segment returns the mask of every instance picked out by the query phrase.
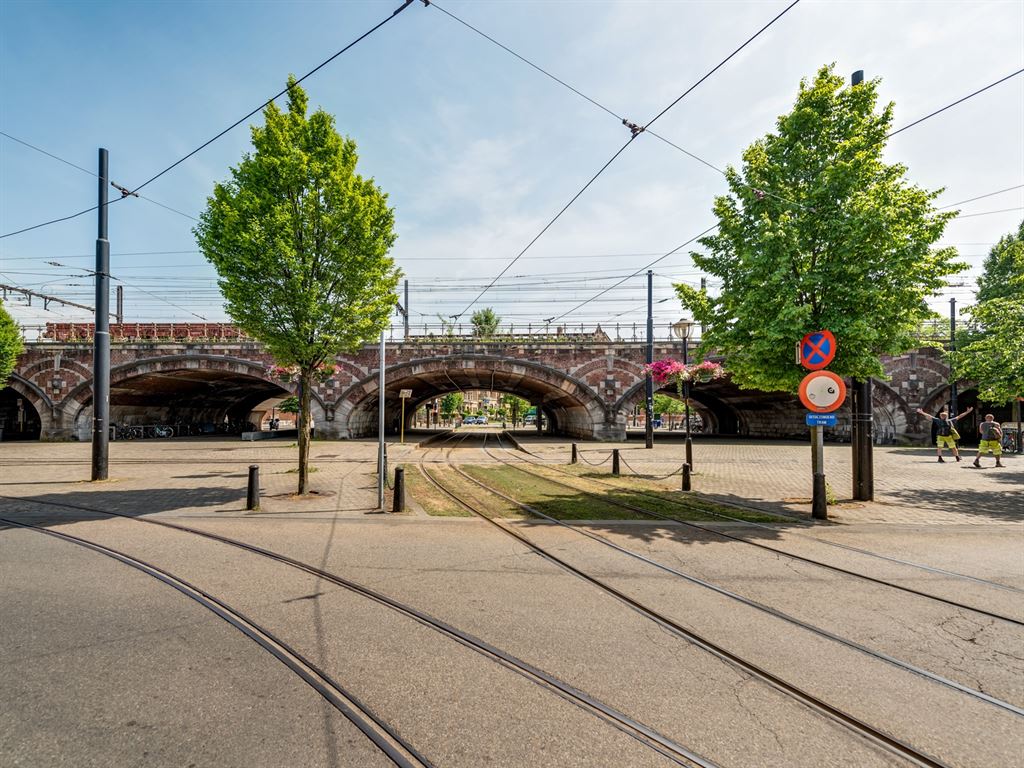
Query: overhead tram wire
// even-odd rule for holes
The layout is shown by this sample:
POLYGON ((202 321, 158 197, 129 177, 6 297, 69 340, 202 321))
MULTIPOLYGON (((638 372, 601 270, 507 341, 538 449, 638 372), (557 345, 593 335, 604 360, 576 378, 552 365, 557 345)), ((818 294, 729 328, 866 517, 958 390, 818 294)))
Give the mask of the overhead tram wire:
POLYGON ((972 202, 1001 194, 1019 189, 1024 188, 1024 184, 1014 186, 1010 187, 974 197, 951 204, 942 206, 935 210, 943 210, 960 206, 972 202))
MULTIPOLYGON (((574 87, 466 21, 438 5, 434 0, 430 0, 429 6, 437 9, 454 20, 513 56, 550 79, 564 87, 616 119, 624 125, 630 126, 628 119, 574 87)), ((714 164, 663 136, 649 129, 650 123, 642 129, 658 140, 722 175, 727 176, 726 172, 714 164)), ((797 207, 806 208, 801 204, 765 190, 757 190, 768 196, 781 200, 797 207)))
MULTIPOLYGON (((911 127, 918 125, 923 122, 942 113, 951 108, 1013 77, 1022 73, 1024 69, 1021 69, 1003 78, 922 117, 895 131, 888 134, 885 138, 889 138, 911 127)), ((618 283, 614 287, 640 274, 650 267, 689 244, 709 233, 719 226, 716 224, 678 247, 668 254, 640 268, 618 283)), ((590 303, 591 299, 580 304, 567 312, 553 319, 558 320, 590 303)), ((957 217, 958 218, 966 218, 971 216, 986 215, 1021 209, 1009 209, 1002 211, 996 211, 957 217)), ((594 295, 593 300, 606 293, 609 288, 594 295)), ((1007 190, 1001 190, 990 194, 997 194, 1007 190)))
POLYGON ((1024 68, 1022 68, 951 103, 888 134, 885 138, 890 138, 939 114, 992 88, 1018 75, 1024 73, 1024 68))
MULTIPOLYGON (((541 230, 498 274, 492 281, 491 286, 510 269, 526 252, 565 212, 630 145, 637 137, 675 106, 684 98, 740 52, 801 1, 794 0, 790 4, 681 94, 643 126, 630 126, 631 136, 600 169, 541 230)), ((452 317, 457 320, 463 316, 486 294, 490 286, 481 291, 458 315, 452 317)))
MULTIPOLYGON (((134 188, 131 192, 135 193, 147 186, 196 154, 272 103, 290 90, 287 86, 282 90, 190 152, 134 188)), ((296 80, 295 85, 299 84, 382 27, 407 8, 414 0, 403 0, 402 5, 381 21, 323 61, 301 77, 296 80)))
MULTIPOLYGON (((107 205, 115 203, 127 196, 136 194, 145 187, 199 152, 289 91, 287 87, 190 152, 123 195, 123 197, 110 200, 107 205)), ((312 69, 296 81, 297 85, 379 29, 412 4, 413 0, 403 0, 403 4, 390 15, 312 69)), ((72 219, 98 209, 99 204, 67 216, 57 218, 18 230, 0 235, 1 239, 72 219)), ((86 169, 67 163, 82 170, 86 169)), ((27 142, 19 142, 29 146, 27 142)), ((182 212, 170 209, 177 213, 182 212)))

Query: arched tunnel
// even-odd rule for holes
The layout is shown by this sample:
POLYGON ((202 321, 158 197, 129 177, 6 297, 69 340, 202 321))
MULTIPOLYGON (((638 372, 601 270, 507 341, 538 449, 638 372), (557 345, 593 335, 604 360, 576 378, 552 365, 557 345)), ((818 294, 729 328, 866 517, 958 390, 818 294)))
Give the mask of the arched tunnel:
MULTIPOLYGON (((292 394, 280 385, 262 378, 232 370, 197 368, 180 368, 146 372, 124 377, 115 377, 111 384, 110 405, 110 423, 116 425, 186 425, 198 427, 198 431, 210 431, 210 425, 236 432, 244 430, 249 422, 257 423, 261 417, 253 411, 269 400, 286 397, 292 394)), ((75 419, 80 433, 84 425, 87 431, 92 409, 91 398, 83 403, 75 419)))
MULTIPOLYGON (((537 363, 493 357, 483 357, 472 359, 431 359, 398 365, 386 370, 385 403, 385 430, 392 433, 399 431, 402 409, 401 390, 412 390, 405 409, 406 427, 411 423, 416 409, 424 403, 449 393, 471 390, 493 391, 517 395, 542 410, 550 432, 582 438, 593 438, 605 422, 605 408, 598 395, 586 386, 555 369, 537 363)), ((337 413, 345 426, 349 437, 361 437, 377 434, 378 400, 376 381, 370 376, 339 397, 337 413)))

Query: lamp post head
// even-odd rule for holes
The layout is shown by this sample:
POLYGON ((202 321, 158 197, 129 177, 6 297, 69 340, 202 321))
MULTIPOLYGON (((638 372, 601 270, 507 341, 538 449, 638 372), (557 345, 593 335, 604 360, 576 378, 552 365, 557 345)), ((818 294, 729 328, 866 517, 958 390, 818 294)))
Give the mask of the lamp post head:
POLYGON ((689 335, 690 329, 694 324, 694 321, 682 319, 672 325, 672 333, 678 338, 684 340, 688 339, 689 335))

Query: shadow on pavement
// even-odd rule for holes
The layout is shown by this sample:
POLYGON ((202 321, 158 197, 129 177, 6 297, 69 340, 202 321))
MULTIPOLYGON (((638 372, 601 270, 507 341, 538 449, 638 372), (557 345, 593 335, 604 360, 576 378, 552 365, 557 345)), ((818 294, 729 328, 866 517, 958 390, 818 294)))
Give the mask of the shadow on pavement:
MULTIPOLYGON (((245 489, 234 489, 219 487, 199 487, 186 490, 145 490, 103 489, 13 497, 0 495, 0 516, 38 525, 57 525, 86 520, 115 519, 101 512, 108 511, 132 517, 190 508, 229 505, 244 505, 245 489)), ((0 529, 12 527, 0 521, 0 529)))

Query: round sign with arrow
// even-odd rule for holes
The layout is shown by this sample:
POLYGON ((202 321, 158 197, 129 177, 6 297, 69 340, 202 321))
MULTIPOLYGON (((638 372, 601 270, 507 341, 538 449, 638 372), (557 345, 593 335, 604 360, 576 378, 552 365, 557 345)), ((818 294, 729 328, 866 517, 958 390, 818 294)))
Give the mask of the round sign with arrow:
POLYGON ((814 371, 806 376, 800 384, 798 393, 801 403, 809 410, 816 413, 830 413, 841 407, 846 397, 846 386, 842 378, 829 371, 814 371))

